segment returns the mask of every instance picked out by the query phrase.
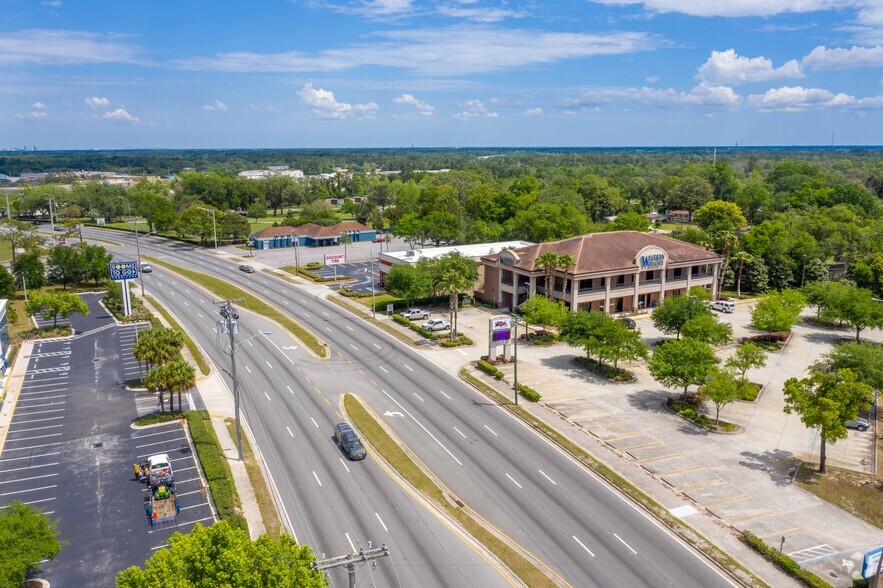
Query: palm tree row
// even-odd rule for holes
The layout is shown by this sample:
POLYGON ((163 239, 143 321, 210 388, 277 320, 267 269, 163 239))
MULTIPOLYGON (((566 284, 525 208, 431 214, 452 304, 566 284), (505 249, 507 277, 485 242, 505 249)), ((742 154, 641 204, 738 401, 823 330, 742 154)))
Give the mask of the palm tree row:
POLYGON ((563 296, 566 296, 568 283, 567 272, 576 265, 576 259, 571 255, 567 254, 563 255, 559 255, 553 252, 544 252, 536 258, 536 265, 543 268, 544 272, 544 285, 545 295, 547 299, 552 300, 553 296, 553 275, 556 269, 562 269, 565 275, 564 279, 563 296))
POLYGON ((174 392, 178 392, 179 410, 181 405, 181 393, 195 386, 195 369, 178 356, 184 344, 184 336, 181 331, 160 327, 154 327, 139 332, 132 349, 135 358, 146 363, 148 371, 144 378, 143 384, 152 392, 158 393, 162 412, 165 411, 164 392, 169 391, 170 410, 174 410, 174 392))

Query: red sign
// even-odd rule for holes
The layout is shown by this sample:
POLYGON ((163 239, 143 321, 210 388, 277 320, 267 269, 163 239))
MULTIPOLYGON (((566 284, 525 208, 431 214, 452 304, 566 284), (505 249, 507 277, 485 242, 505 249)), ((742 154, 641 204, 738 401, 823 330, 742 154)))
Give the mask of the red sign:
POLYGON ((60 237, 58 240, 58 244, 61 245, 66 245, 66 238, 64 237, 60 237))

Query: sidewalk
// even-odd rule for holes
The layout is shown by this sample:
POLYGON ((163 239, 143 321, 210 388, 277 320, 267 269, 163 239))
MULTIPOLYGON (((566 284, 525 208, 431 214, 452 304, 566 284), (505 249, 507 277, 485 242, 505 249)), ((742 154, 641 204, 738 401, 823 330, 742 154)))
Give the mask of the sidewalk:
POLYGON ((32 352, 35 340, 27 340, 22 342, 16 354, 13 365, 4 389, 0 396, 0 453, 2 453, 10 424, 14 415, 16 403, 27 372, 28 360, 32 352))

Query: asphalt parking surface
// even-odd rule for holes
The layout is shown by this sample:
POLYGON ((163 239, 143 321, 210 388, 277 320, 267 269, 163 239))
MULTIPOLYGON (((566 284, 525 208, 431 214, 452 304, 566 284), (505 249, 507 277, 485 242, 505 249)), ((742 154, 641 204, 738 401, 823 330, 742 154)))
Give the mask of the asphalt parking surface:
MULTIPOLYGON (((337 290, 344 287, 348 287, 357 292, 363 292, 370 293, 375 280, 379 277, 372 274, 372 262, 368 261, 363 261, 359 262, 347 263, 332 266, 325 266, 318 270, 311 270, 316 274, 323 277, 332 278, 335 276, 335 266, 337 273, 337 277, 347 277, 352 279, 352 282, 339 282, 328 285, 330 289, 337 290)), ((379 293, 383 292, 383 290, 375 286, 375 291, 379 293)), ((373 270, 376 274, 377 268, 375 262, 373 270)))
POLYGON ((42 575, 55 587, 112 586, 117 573, 130 565, 140 565, 165 542, 174 530, 186 531, 198 520, 208 523, 214 519, 189 443, 180 424, 170 423, 157 428, 134 431, 130 425, 139 413, 135 393, 125 390, 123 383, 132 376, 132 368, 124 364, 125 348, 131 346, 136 326, 116 327, 97 304, 98 295, 88 300, 92 314, 88 317, 72 317, 73 322, 95 331, 64 340, 36 341, 31 354, 20 359, 28 361, 28 368, 0 456, 0 506, 16 500, 39 509, 57 521, 61 539, 69 542, 55 561, 44 563, 42 575), (145 485, 134 482, 132 465, 144 457, 156 453, 169 453, 179 484, 181 512, 175 528, 151 529, 144 507, 145 485))

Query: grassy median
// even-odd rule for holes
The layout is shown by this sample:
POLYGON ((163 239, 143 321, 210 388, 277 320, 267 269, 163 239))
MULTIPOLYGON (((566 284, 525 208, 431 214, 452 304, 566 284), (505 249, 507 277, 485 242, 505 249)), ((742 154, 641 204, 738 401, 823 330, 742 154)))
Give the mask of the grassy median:
MULTIPOLYGON (((248 440, 247 436, 243 434, 242 438, 244 462, 261 515, 266 532, 271 538, 278 538, 282 531, 282 524, 262 471, 248 440)), ((235 440, 236 436, 234 419, 226 418, 225 423, 231 438, 235 440)))
POLYGON ((197 364, 201 373, 208 376, 210 372, 210 367, 204 356, 193 340, 168 311, 151 296, 145 295, 147 300, 167 322, 172 328, 181 332, 184 336, 184 345, 190 352, 197 364))
POLYGON ((288 330, 304 344, 321 358, 327 358, 328 354, 327 348, 314 335, 281 311, 248 292, 219 278, 200 272, 183 268, 151 257, 144 257, 145 260, 175 272, 205 288, 220 298, 227 299, 242 299, 246 308, 278 323, 288 330))
POLYGON ((419 467, 366 409, 354 395, 346 394, 344 398, 344 408, 347 415, 373 449, 427 500, 457 522, 462 528, 482 544, 528 586, 547 586, 552 587, 557 585, 534 564, 504 541, 475 520, 470 514, 452 504, 445 498, 440 487, 419 467))

